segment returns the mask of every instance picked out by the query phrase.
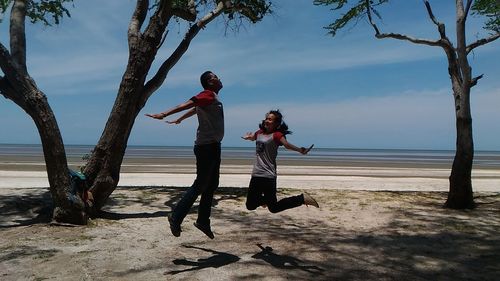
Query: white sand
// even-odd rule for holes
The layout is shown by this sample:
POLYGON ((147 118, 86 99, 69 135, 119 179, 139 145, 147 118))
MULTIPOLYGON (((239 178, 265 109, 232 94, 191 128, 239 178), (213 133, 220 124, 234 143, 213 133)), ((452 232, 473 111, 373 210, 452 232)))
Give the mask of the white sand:
MULTIPOLYGON (((0 205, 3 211, 0 220, 0 280, 118 280, 122 281, 149 280, 352 280, 498 280, 500 252, 500 170, 474 170, 473 181, 478 208, 466 211, 445 209, 446 193, 430 192, 374 192, 357 190, 447 190, 449 169, 310 167, 280 166, 279 186, 303 189, 314 188, 308 191, 320 203, 320 208, 300 207, 272 215, 266 207, 252 211, 246 210, 244 190, 221 188, 214 198, 211 220, 216 239, 211 240, 193 226, 197 212, 189 214, 182 225, 182 235, 177 238, 170 234, 166 217, 181 194, 182 188, 117 188, 113 194, 114 200, 105 206, 103 217, 94 218, 88 226, 70 227, 49 223, 45 207, 50 199, 44 187, 48 186, 45 172, 25 171, 0 171, 0 205), (15 188, 11 187, 39 187, 43 188, 15 188), (496 193, 479 192, 491 190, 496 193)), ((162 166, 157 173, 123 173, 120 185, 147 186, 166 185, 189 186, 195 177, 192 167, 176 167, 175 171, 162 166)), ((247 187, 250 175, 250 166, 222 166, 221 186, 247 187)), ((301 193, 293 190, 279 193, 279 198, 301 193)))
MULTIPOLYGON (((304 189, 315 189, 370 190, 417 191, 448 191, 448 184, 449 169, 398 168, 354 168, 322 166, 318 167, 281 166, 279 170, 278 187, 304 189)), ((192 184, 195 176, 187 166, 188 172, 178 173, 122 173, 119 186, 188 186, 192 184)), ((49 187, 46 172, 42 171, 0 171, 0 188, 16 188, 49 187)), ((227 165, 222 167, 221 171, 220 186, 231 187, 247 187, 250 179, 251 167, 243 165, 227 165)), ((473 174, 473 185, 474 191, 496 192, 500 190, 500 170, 484 170, 474 169, 473 174)))

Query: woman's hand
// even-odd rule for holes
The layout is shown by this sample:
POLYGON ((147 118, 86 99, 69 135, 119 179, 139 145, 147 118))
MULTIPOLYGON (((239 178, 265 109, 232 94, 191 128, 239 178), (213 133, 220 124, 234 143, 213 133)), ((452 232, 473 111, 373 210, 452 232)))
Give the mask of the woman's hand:
POLYGON ((254 133, 250 132, 248 132, 243 136, 240 138, 247 140, 253 140, 251 141, 255 140, 254 135, 254 133))
POLYGON ((306 155, 314 146, 314 144, 312 144, 309 148, 301 147, 300 146, 300 150, 299 152, 304 155, 306 155))

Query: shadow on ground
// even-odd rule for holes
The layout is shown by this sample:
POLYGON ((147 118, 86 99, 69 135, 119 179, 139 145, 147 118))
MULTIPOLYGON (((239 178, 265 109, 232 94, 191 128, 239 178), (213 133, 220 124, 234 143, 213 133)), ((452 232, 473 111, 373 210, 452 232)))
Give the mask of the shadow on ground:
MULTIPOLYGON (((202 245, 180 245, 186 250, 195 251, 196 258, 171 257, 164 275, 173 277, 204 270, 239 266, 242 270, 233 276, 232 280, 256 280, 270 278, 302 280, 496 280, 500 274, 500 193, 481 193, 476 199, 479 207, 474 210, 458 211, 441 208, 447 193, 435 192, 382 192, 323 190, 311 191, 313 195, 321 192, 321 210, 308 217, 298 215, 304 208, 280 214, 247 211, 243 208, 246 189, 240 188, 220 188, 214 201, 213 216, 217 221, 219 229, 215 229, 217 245, 234 245, 234 251, 222 250, 208 242, 202 245), (373 212, 370 206, 378 206, 377 212, 370 214, 374 219, 378 216, 388 216, 384 223, 376 224, 369 221, 362 221, 357 224, 350 223, 349 227, 339 219, 338 214, 347 213, 355 220, 362 217, 362 213, 373 212), (238 251, 238 246, 252 251, 247 257, 243 257, 238 251)), ((121 220, 162 217, 167 215, 173 205, 181 196, 184 188, 170 187, 120 187, 113 194, 101 215, 101 220, 121 220)), ((11 195, 0 195, 0 229, 44 223, 50 221, 50 196, 47 191, 36 189, 27 189, 11 195)), ((0 262, 15 259, 27 255, 56 255, 52 252, 41 252, 37 249, 20 249, 0 255, 0 262)), ((134 271, 148 270, 139 268, 134 271)))

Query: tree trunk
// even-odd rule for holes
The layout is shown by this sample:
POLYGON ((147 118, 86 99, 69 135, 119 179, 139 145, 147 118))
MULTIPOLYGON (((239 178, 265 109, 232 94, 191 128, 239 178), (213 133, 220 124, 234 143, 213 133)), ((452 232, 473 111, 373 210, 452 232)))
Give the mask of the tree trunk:
POLYGON ((68 166, 63 141, 55 117, 45 95, 39 89, 28 73, 26 65, 26 53, 25 22, 27 3, 23 0, 15 0, 11 9, 9 34, 11 53, 0 43, 0 66, 4 74, 0 79, 0 91, 2 95, 19 105, 33 120, 40 135, 49 183, 54 205, 53 219, 57 221, 81 224, 85 224, 87 220, 85 213, 85 205, 71 185, 68 166))
POLYGON ((122 79, 116 100, 100 139, 93 152, 86 166, 84 172, 92 186, 90 190, 94 199, 92 211, 93 215, 100 210, 108 198, 116 188, 119 182, 120 170, 130 134, 136 117, 145 104, 152 90, 145 90, 145 81, 157 53, 164 33, 172 12, 167 2, 162 2, 151 18, 149 24, 141 34, 140 26, 149 6, 139 1, 132 18, 128 33, 129 45, 129 58, 126 71, 122 79))
MULTIPOLYGON (((102 135, 91 156, 87 164, 84 172, 88 179, 91 186, 90 192, 93 194, 94 202, 94 211, 100 210, 107 199, 115 189, 118 184, 121 166, 127 145, 128 139, 137 115, 141 108, 137 107, 136 98, 132 100, 124 97, 127 94, 119 94, 102 135)), ((133 94, 133 89, 125 89, 126 92, 133 94)))
POLYGON ((91 186, 90 190, 94 199, 93 211, 99 211, 107 199, 115 189, 119 180, 120 170, 130 134, 136 117, 144 105, 143 90, 143 85, 150 66, 156 52, 151 54, 152 49, 147 48, 145 52, 134 52, 129 60, 129 64, 122 80, 118 94, 102 135, 91 156, 85 168, 84 172, 91 186))
POLYGON ((37 92, 35 97, 32 101, 32 106, 33 112, 28 112, 34 121, 39 132, 44 153, 51 194, 54 202, 53 219, 59 222, 64 222, 76 224, 86 224, 88 218, 85 211, 85 205, 77 191, 72 189, 64 146, 57 122, 49 105, 45 96, 42 92, 37 92))
POLYGON ((456 117, 456 131, 457 135, 456 146, 456 151, 449 180, 450 183, 448 197, 444 207, 456 209, 469 209, 474 207, 473 193, 472 188, 471 174, 473 162, 474 152, 472 128, 472 120, 470 112, 470 98, 469 100, 470 87, 454 94, 457 114, 456 117))
POLYGON ((59 222, 64 222, 76 224, 86 224, 87 220, 85 213, 85 205, 74 189, 73 191, 70 182, 69 171, 63 141, 54 115, 45 95, 40 91, 29 77, 21 77, 8 71, 6 78, 2 79, 0 88, 3 95, 12 100, 27 112, 34 122, 40 135, 49 183, 50 189, 54 204, 53 219, 59 222), (15 79, 11 79, 15 84, 14 88, 9 78, 18 77, 15 79))
POLYGON ((451 49, 446 49, 449 63, 449 70, 455 102, 456 126, 456 152, 449 181, 450 185, 448 196, 445 207, 456 209, 474 208, 471 174, 473 162, 474 152, 472 128, 472 121, 470 103, 470 92, 473 85, 472 76, 472 71, 467 58, 467 50, 465 26, 468 9, 465 9, 462 1, 456 1, 456 24, 457 46, 455 50, 451 49))

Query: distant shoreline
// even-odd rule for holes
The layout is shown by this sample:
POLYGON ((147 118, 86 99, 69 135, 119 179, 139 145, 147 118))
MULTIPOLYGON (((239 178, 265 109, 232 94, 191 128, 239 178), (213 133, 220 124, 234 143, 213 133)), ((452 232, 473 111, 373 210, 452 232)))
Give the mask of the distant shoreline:
MULTIPOLYGON (((450 176, 453 153, 448 151, 378 150, 358 150, 318 149, 305 156, 280 149, 278 160, 278 185, 285 188, 306 189, 384 190, 411 191, 447 191, 449 187, 448 177, 450 176)), ((195 159, 191 147, 139 147, 127 151, 121 167, 119 186, 191 186, 195 176, 195 159)), ((0 188, 15 188, 48 187, 45 163, 41 147, 37 146, 26 147, 21 145, 13 146, 0 145, 0 188)), ((250 148, 223 148, 220 185, 228 187, 248 187, 255 152, 250 148)), ((476 154, 472 175, 474 191, 500 191, 500 153, 476 154)), ((85 163, 82 157, 89 147, 81 147, 75 150, 68 150, 68 164, 71 169, 78 171, 85 163)))
MULTIPOLYGON (((315 148, 306 156, 283 149, 279 149, 278 166, 357 167, 417 168, 427 168, 450 169, 454 156, 454 151, 434 150, 375 149, 349 149, 315 148)), ((151 172, 156 172, 158 166, 179 165, 194 165, 195 160, 191 146, 128 146, 123 163, 123 170, 132 172, 136 171, 147 172, 151 167, 151 172)), ((42 147, 38 145, 10 145, 0 144, 0 170, 28 170, 39 171, 44 170, 44 161, 42 147)), ((222 165, 252 165, 255 151, 253 147, 222 147, 222 165)), ((486 152, 476 151, 473 168, 500 170, 500 152, 486 152)), ((85 156, 89 154, 93 146, 74 146, 68 145, 66 149, 68 163, 72 169, 78 169, 85 164, 85 156)))
MULTIPOLYGON (((325 168, 325 167, 348 168, 378 168, 431 169, 443 169, 447 170, 451 169, 451 163, 431 163, 423 161, 397 161, 393 160, 389 161, 364 159, 355 160, 331 159, 315 160, 307 159, 308 156, 303 156, 303 159, 278 159, 277 163, 279 167, 285 166, 312 167, 325 168)), ((178 168, 183 171, 191 169, 194 171, 195 163, 195 156, 182 158, 174 157, 150 158, 131 158, 125 157, 122 166, 122 172, 171 172, 178 168)), ((43 156, 26 156, 0 155, 0 170, 11 171, 45 171, 45 162, 43 156)), ((232 159, 222 158, 222 166, 247 166, 251 167, 253 164, 253 158, 248 158, 232 159)), ((78 170, 86 163, 79 157, 70 157, 67 158, 69 167, 74 170, 78 170)), ((474 164, 473 170, 477 169, 486 170, 500 170, 496 165, 482 165, 474 164)))

